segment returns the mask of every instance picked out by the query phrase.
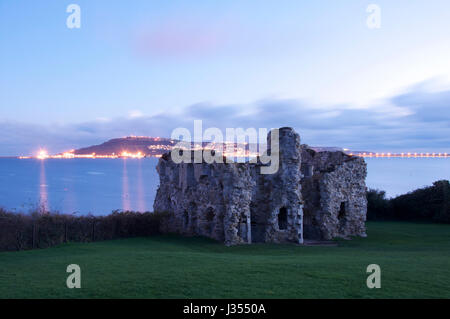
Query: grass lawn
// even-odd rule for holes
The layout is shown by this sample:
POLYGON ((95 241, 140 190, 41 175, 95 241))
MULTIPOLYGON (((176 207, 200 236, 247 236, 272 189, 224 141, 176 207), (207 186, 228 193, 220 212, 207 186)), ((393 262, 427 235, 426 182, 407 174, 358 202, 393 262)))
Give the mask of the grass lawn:
POLYGON ((303 247, 291 245, 271 245, 263 244, 233 247, 226 247, 209 239, 165 236, 119 240, 82 244, 72 243, 44 250, 0 252, 0 298, 441 298, 450 298, 450 225, 386 222, 369 222, 368 227, 368 238, 349 241, 339 241, 339 247, 303 247), (70 264, 77 264, 81 266, 82 280, 82 289, 66 289, 66 267, 70 264), (378 264, 381 268, 381 289, 368 289, 366 285, 366 267, 370 264, 378 264))

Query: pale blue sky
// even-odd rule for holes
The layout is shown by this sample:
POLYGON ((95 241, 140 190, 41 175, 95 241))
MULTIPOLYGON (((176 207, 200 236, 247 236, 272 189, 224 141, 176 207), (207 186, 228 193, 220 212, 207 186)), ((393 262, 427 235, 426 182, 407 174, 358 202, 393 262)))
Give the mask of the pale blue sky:
POLYGON ((449 0, 327 1, 266 1, 228 1, 60 0, 0 0, 0 122, 4 131, 0 139, 1 155, 31 152, 39 145, 57 151, 70 146, 81 146, 124 134, 167 135, 178 125, 189 125, 191 118, 204 118, 210 126, 291 125, 303 133, 308 144, 346 146, 376 150, 415 149, 448 150, 450 119, 448 85, 450 78, 450 6, 449 0), (374 2, 381 7, 381 29, 372 30, 366 26, 367 6, 374 2), (66 8, 71 2, 81 6, 81 29, 68 29, 66 8), (422 113, 437 112, 443 115, 433 122, 422 113), (353 121, 343 126, 350 117, 353 121))

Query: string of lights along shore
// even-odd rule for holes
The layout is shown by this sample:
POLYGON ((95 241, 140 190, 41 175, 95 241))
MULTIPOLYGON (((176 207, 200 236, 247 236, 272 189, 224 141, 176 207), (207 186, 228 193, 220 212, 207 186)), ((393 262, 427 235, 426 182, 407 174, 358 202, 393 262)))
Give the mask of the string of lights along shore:
POLYGON ((358 154, 354 154, 350 153, 349 155, 354 156, 366 157, 370 158, 383 157, 389 158, 393 157, 406 158, 450 158, 450 154, 446 153, 374 153, 358 154))
MULTIPOLYGON (((40 150, 36 156, 19 156, 20 159, 28 159, 33 158, 42 160, 49 159, 64 159, 87 158, 95 159, 96 158, 108 158, 112 159, 123 158, 136 158, 138 159, 148 157, 154 157, 158 158, 162 156, 162 154, 147 155, 142 152, 132 153, 134 152, 124 151, 118 154, 98 154, 94 153, 90 154, 74 154, 75 150, 71 150, 60 154, 51 155, 45 150, 40 150)), ((352 152, 348 150, 343 150, 343 152, 351 156, 357 156, 365 158, 450 158, 450 153, 433 153, 403 152, 399 153, 387 152, 352 152)), ((250 157, 255 155, 245 151, 239 150, 225 155, 235 157, 250 157)))

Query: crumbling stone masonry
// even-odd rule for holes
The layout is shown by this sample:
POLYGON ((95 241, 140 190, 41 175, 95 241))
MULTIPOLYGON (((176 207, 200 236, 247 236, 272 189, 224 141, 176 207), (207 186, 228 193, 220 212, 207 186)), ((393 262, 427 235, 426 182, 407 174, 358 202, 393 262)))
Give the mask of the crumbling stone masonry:
MULTIPOLYGON (((245 163, 185 163, 177 164, 172 161, 170 153, 163 155, 157 166, 160 182, 154 204, 154 211, 169 212, 170 216, 162 226, 162 231, 179 233, 188 236, 206 236, 223 242, 227 245, 264 242, 283 243, 288 242, 301 244, 306 240, 328 240, 338 237, 365 236, 365 223, 367 206, 365 181, 366 173, 366 164, 362 158, 349 156, 341 152, 317 152, 305 145, 301 145, 299 135, 291 128, 280 128, 279 133, 279 168, 276 174, 264 175, 259 172, 263 164, 245 163)), ((270 137, 268 143, 270 151, 270 137)))

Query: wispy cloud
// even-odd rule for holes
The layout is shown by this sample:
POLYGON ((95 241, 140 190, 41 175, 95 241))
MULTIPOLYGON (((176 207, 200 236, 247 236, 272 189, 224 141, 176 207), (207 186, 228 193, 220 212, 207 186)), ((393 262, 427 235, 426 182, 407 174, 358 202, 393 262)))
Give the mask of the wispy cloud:
POLYGON ((304 101, 298 100, 269 99, 257 101, 250 105, 218 105, 203 103, 187 106, 177 114, 162 113, 148 117, 139 111, 133 111, 126 116, 112 119, 108 118, 62 126, 45 126, 15 122, 1 121, 2 133, 0 137, 1 155, 31 154, 41 147, 47 147, 52 153, 102 142, 111 138, 129 135, 169 136, 174 128, 183 127, 193 130, 193 120, 202 119, 204 128, 213 127, 224 129, 228 127, 257 128, 262 127, 269 128, 285 126, 292 126, 302 135, 302 142, 312 145, 347 147, 356 150, 395 151, 450 151, 450 90, 430 91, 418 86, 406 92, 392 97, 378 107, 362 109, 351 108, 345 105, 330 106, 321 108, 311 107, 304 101))

